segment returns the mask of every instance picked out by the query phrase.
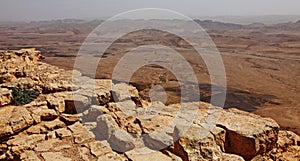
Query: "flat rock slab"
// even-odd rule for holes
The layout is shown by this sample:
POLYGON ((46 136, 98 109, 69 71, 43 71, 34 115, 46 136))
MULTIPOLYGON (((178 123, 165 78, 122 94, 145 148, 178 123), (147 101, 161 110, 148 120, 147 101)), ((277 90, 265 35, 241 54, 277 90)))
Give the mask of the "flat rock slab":
POLYGON ((63 153, 59 152, 45 152, 41 154, 41 155, 45 161, 59 161, 57 160, 62 161, 72 161, 72 159, 64 156, 63 153))
POLYGON ((125 153, 127 157, 133 161, 173 161, 173 159, 164 154, 159 151, 155 151, 148 148, 144 148, 140 149, 137 149, 129 151, 125 153))
POLYGON ((40 159, 34 151, 27 151, 23 152, 20 156, 20 159, 23 161, 40 161, 40 159))
POLYGON ((25 107, 21 106, 6 106, 1 108, 0 109, 0 137, 11 135, 24 129, 32 125, 33 125, 34 121, 30 113, 25 107))
POLYGON ((91 140, 95 139, 95 135, 91 132, 86 129, 81 123, 77 122, 75 124, 68 126, 68 128, 72 133, 73 134, 75 143, 80 144, 88 141, 91 140))

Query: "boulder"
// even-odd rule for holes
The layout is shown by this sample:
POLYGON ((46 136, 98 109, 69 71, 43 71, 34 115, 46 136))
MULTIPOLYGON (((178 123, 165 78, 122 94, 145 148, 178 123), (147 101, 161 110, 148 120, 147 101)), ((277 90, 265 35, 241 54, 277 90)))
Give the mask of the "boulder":
POLYGON ((269 151, 275 146, 277 139, 279 128, 279 126, 273 119, 263 118, 257 115, 235 109, 230 109, 230 110, 222 112, 218 121, 216 125, 226 130, 225 149, 226 153, 231 153, 239 155, 246 159, 250 159, 254 157, 259 154, 263 154, 269 151))
POLYGON ((221 160, 222 156, 222 153, 219 146, 215 143, 214 137, 210 132, 203 128, 197 125, 191 125, 187 130, 183 130, 176 128, 174 132, 174 138, 180 138, 174 142, 174 154, 175 154, 181 157, 183 161, 187 161, 208 160, 221 160))
POLYGON ((131 100, 131 98, 139 98, 139 94, 137 89, 134 87, 130 85, 124 83, 121 83, 113 85, 112 89, 111 90, 112 95, 114 100, 117 102, 121 102, 127 100, 131 100))
POLYGON ((153 132, 144 136, 144 139, 145 145, 151 149, 156 150, 161 150, 166 148, 172 145, 173 145, 173 137, 169 135, 164 132, 153 132))
POLYGON ((118 129, 114 131, 110 138, 108 142, 110 143, 111 148, 115 151, 123 153, 127 151, 129 151, 135 148, 134 142, 134 138, 128 133, 125 131, 118 129))
POLYGON ((114 131, 119 127, 112 116, 108 114, 106 114, 99 116, 97 119, 96 135, 99 140, 108 140, 111 136, 114 131))
POLYGON ((79 94, 73 94, 75 95, 71 95, 68 99, 65 99, 65 110, 64 112, 68 114, 75 114, 84 112, 91 104, 91 101, 89 97, 79 94))

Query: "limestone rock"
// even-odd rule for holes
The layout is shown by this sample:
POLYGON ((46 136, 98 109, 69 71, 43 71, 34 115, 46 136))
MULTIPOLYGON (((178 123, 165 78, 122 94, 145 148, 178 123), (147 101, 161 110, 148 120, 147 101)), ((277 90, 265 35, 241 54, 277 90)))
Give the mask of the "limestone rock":
POLYGON ((20 106, 7 106, 0 108, 0 135, 1 137, 13 134, 14 133, 18 132, 30 126, 34 123, 34 121, 29 111, 27 111, 24 107, 20 106))
POLYGON ((216 143, 221 149, 224 153, 225 152, 225 148, 226 134, 226 130, 223 129, 218 127, 216 127, 212 129, 211 132, 214 136, 216 143))
POLYGON ((89 143, 91 153, 95 156, 97 157, 102 156, 106 154, 111 153, 113 152, 110 147, 109 147, 98 141, 94 142, 89 143))
POLYGON ((46 127, 41 124, 37 124, 39 125, 32 126, 26 130, 26 133, 29 134, 40 134, 48 132, 47 131, 46 127))
POLYGON ((115 105, 117 106, 115 107, 117 111, 121 111, 123 113, 128 116, 136 116, 136 111, 137 113, 136 108, 137 107, 136 104, 131 100, 124 100, 126 101, 116 103, 115 105))
POLYGON ((55 146, 54 149, 56 151, 68 150, 72 148, 72 146, 68 144, 60 144, 62 145, 55 146))
POLYGON ((250 159, 256 156, 256 155, 265 153, 270 150, 275 146, 277 139, 278 134, 279 126, 276 122, 272 120, 267 118, 263 118, 259 116, 238 110, 232 109, 228 111, 223 111, 216 125, 223 128, 226 130, 226 141, 225 150, 226 152, 236 154, 242 156, 247 159, 250 159))
MULTIPOLYGON (((135 117, 124 117, 127 119, 123 119, 125 120, 121 123, 120 124, 126 128, 126 129, 129 133, 134 134, 140 135, 142 134, 142 130, 140 126, 141 121, 139 121, 141 120, 135 117)), ((119 116, 117 112, 116 114, 118 116, 119 116)))
POLYGON ((128 158, 134 161, 155 161, 159 160, 168 161, 173 161, 172 158, 169 157, 158 151, 155 151, 147 148, 143 148, 141 149, 137 149, 129 151, 125 153, 128 158))
POLYGON ((6 83, 11 81, 16 78, 13 74, 9 73, 5 72, 7 71, 2 70, 0 76, 0 83, 6 83))
POLYGON ((96 121, 97 117, 98 117, 103 114, 103 113, 106 108, 104 106, 92 105, 91 107, 86 110, 83 114, 83 116, 86 122, 87 121, 96 121))
POLYGON ((40 161, 39 157, 37 155, 34 151, 28 150, 30 151, 26 151, 24 152, 20 155, 20 159, 24 161, 40 161))
POLYGON ((91 100, 87 97, 83 95, 79 94, 74 94, 74 95, 67 99, 65 99, 65 110, 64 112, 68 114, 72 114, 81 113, 85 111, 88 107, 90 104, 91 106, 91 100))
POLYGON ((110 92, 112 85, 112 81, 110 80, 100 80, 96 79, 95 82, 95 90, 97 97, 97 99, 100 105, 104 105, 110 102, 112 97, 110 92))
POLYGON ((300 160, 300 148, 299 144, 300 136, 299 136, 292 132, 288 131, 279 131, 278 138, 276 145, 272 150, 263 155, 259 155, 252 159, 253 161, 266 160, 271 160, 293 161, 300 160))
POLYGON ((41 134, 35 134, 26 136, 20 136, 10 140, 7 143, 8 146, 10 146, 12 152, 15 154, 19 155, 25 150, 33 149, 36 143, 45 140, 45 135, 41 134))
POLYGON ((56 160, 65 161, 72 161, 72 159, 64 156, 63 153, 59 152, 45 152, 41 154, 41 155, 45 161, 52 161, 56 160))
POLYGON ((47 140, 46 140, 42 142, 36 144, 34 148, 35 151, 40 152, 46 152, 53 148, 55 143, 56 144, 60 141, 57 139, 49 139, 47 140))
POLYGON ((58 137, 62 139, 68 137, 72 136, 71 132, 65 128, 63 128, 55 130, 55 132, 58 137))
POLYGON ((222 155, 222 161, 245 161, 242 157, 237 155, 224 153, 222 155))
POLYGON ((173 161, 182 161, 182 159, 178 156, 167 150, 164 150, 163 153, 170 157, 172 160, 173 161))
POLYGON ((60 115, 60 120, 62 120, 65 124, 70 125, 75 123, 79 121, 81 121, 81 115, 79 114, 66 114, 64 113, 60 115))
POLYGON ((300 136, 299 136, 294 133, 290 131, 279 131, 278 135, 278 139, 277 144, 279 147, 280 148, 286 148, 290 146, 300 146, 300 136))
POLYGON ((47 106, 42 106, 40 107, 35 108, 31 111, 36 115, 37 115, 41 117, 41 120, 50 121, 48 120, 53 120, 58 117, 58 115, 55 110, 51 109, 50 108, 49 110, 47 106))
POLYGON ((78 151, 79 153, 80 159, 85 160, 90 160, 90 154, 89 156, 90 150, 88 148, 84 147, 78 147, 78 151))
POLYGON ((68 129, 71 130, 72 134, 73 134, 75 143, 76 143, 80 144, 95 138, 94 134, 87 130, 81 123, 77 122, 75 124, 68 126, 68 129))
POLYGON ((56 138, 56 134, 55 131, 51 131, 47 133, 46 136, 47 139, 55 139, 56 138))
POLYGON ((63 91, 71 91, 73 86, 72 87, 72 83, 69 81, 64 81, 60 80, 52 79, 52 81, 48 82, 50 81, 44 82, 46 83, 42 86, 43 88, 43 92, 46 93, 51 93, 63 91))
POLYGON ((120 156, 116 153, 109 153, 104 155, 103 155, 97 158, 97 161, 127 161, 129 160, 125 158, 120 156))
POLYGON ((14 87, 22 89, 31 89, 36 90, 40 92, 42 91, 41 87, 39 86, 39 82, 27 77, 23 77, 25 78, 20 78, 11 80, 10 82, 6 82, 6 83, 2 85, 9 88, 10 88, 14 87))
POLYGON ((145 145, 151 149, 156 150, 161 150, 167 148, 169 146, 173 145, 173 137, 169 135, 164 132, 152 132, 154 133, 147 134, 145 137, 144 142, 145 140, 145 145))
POLYGON ((4 88, 0 88, 0 107, 11 103, 12 102, 12 98, 11 91, 8 89, 4 88))
POLYGON ((57 96, 53 94, 54 95, 48 95, 46 99, 47 99, 47 104, 50 109, 54 109, 59 112, 61 113, 65 111, 65 105, 64 98, 60 97, 57 97, 57 96))
POLYGON ((56 119, 52 121, 44 122, 44 127, 48 129, 48 130, 52 130, 65 127, 67 125, 63 124, 65 123, 59 120, 60 119, 56 119))
POLYGON ((129 151, 135 148, 134 142, 134 138, 128 133, 122 130, 118 130, 120 129, 116 130, 115 130, 109 140, 110 145, 112 148, 114 150, 118 152, 124 152, 129 151))
POLYGON ((181 131, 181 129, 176 129, 173 135, 177 135, 179 139, 174 143, 174 153, 182 158, 183 161, 187 161, 208 160, 220 160, 222 157, 222 153, 219 147, 216 143, 214 139, 214 137, 210 132, 203 128, 197 125, 191 125, 187 131, 181 131))
POLYGON ((117 124, 112 116, 107 114, 103 114, 105 115, 102 115, 97 118, 97 122, 96 133, 97 137, 101 140, 108 140, 114 131, 118 128, 118 124, 117 124))
POLYGON ((131 100, 131 98, 139 98, 139 95, 137 89, 135 87, 128 85, 124 83, 122 83, 114 85, 111 91, 112 95, 113 93, 113 98, 114 98, 116 102, 121 102, 127 100, 131 100))

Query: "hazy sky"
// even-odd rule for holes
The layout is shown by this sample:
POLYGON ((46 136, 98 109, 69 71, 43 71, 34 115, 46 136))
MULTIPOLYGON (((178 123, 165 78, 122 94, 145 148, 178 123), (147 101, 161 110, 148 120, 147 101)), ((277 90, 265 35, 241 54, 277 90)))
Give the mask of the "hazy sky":
POLYGON ((128 10, 140 8, 164 8, 174 10, 189 16, 216 16, 231 15, 235 16, 252 15, 300 15, 300 0, 224 0, 146 0, 72 0, 0 0, 0 21, 41 20, 71 18, 94 18, 109 17, 128 10))

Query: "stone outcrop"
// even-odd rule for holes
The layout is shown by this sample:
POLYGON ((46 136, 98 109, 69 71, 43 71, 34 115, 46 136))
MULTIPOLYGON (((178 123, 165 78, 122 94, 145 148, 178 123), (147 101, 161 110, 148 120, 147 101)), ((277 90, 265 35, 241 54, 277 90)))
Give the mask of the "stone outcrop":
POLYGON ((230 109, 229 111, 225 111, 221 114, 219 119, 217 123, 217 126, 221 127, 226 130, 225 147, 225 151, 236 154, 240 155, 247 159, 250 159, 256 156, 256 155, 265 153, 271 150, 275 146, 278 136, 279 125, 275 121, 252 114, 234 109, 230 109))
POLYGON ((5 88, 1 88, 0 91, 0 107, 11 103, 12 101, 12 97, 11 90, 5 88))
POLYGON ((221 160, 222 156, 222 153, 219 146, 216 143, 213 135, 207 130, 201 127, 196 125, 191 125, 187 131, 181 132, 180 130, 176 131, 175 131, 179 138, 174 144, 174 153, 182 158, 183 161, 196 160, 221 160))
POLYGON ((42 57, 39 51, 32 49, 25 49, 17 51, 0 51, 0 160, 49 161, 53 160, 72 161, 82 160, 107 161, 113 160, 124 161, 168 160, 181 161, 208 161, 212 160, 237 161, 250 160, 254 161, 269 160, 300 160, 300 140, 299 136, 289 131, 280 131, 280 127, 274 120, 262 117, 235 109, 224 110, 218 107, 202 102, 192 102, 167 106, 159 102, 147 102, 141 99, 136 88, 127 84, 115 84, 110 80, 96 80, 83 76, 77 71, 66 71, 41 62, 42 57), (33 101, 25 105, 15 106, 12 103, 11 87, 38 91, 40 95, 33 101), (180 110, 184 107, 189 110, 180 110))

